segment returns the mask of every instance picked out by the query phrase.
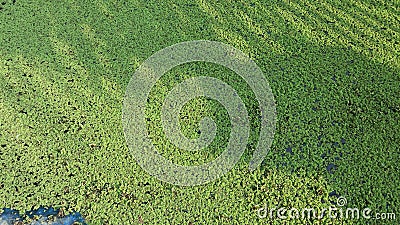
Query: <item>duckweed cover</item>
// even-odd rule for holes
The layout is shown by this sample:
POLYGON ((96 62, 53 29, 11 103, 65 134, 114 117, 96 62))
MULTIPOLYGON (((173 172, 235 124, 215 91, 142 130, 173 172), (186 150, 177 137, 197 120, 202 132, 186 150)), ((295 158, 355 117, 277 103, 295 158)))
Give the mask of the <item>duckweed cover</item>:
MULTIPOLYGON (((399 224, 400 210, 399 144, 400 92, 400 3, 395 0, 289 0, 222 0, 163 0, 70 0, 56 1, 0 0, 0 209, 0 224, 231 224, 399 224), (194 60, 171 67, 158 79, 153 79, 158 67, 146 67, 154 55, 176 44, 199 40, 218 42, 242 52, 222 52, 237 63, 252 62, 262 71, 261 81, 253 84, 271 88, 255 89, 239 73, 228 66, 205 60, 194 60), (161 179, 171 168, 163 167, 149 171, 144 165, 154 158, 136 157, 144 150, 161 157, 179 168, 193 168, 226 157, 232 133, 241 125, 244 117, 249 138, 239 140, 244 152, 229 169, 220 163, 222 175, 198 185, 179 185, 161 179), (247 113, 237 117, 221 102, 209 96, 197 96, 181 104, 177 113, 168 118, 163 114, 168 93, 203 92, 204 86, 176 89, 184 81, 209 77, 228 85, 241 100, 247 113), (271 145, 260 146, 265 155, 262 163, 251 172, 249 166, 264 134, 262 126, 268 124, 262 110, 264 93, 276 109, 276 122, 271 145), (144 127, 138 135, 146 135, 150 148, 132 148, 143 139, 134 139, 129 132, 137 128, 133 121, 139 121, 144 127), (196 151, 187 151, 179 147, 180 140, 203 140, 206 145, 196 151), (140 96, 147 94, 147 99, 139 105, 128 105, 139 110, 141 114, 132 113, 126 105, 133 96, 131 91, 140 96), (164 127, 171 124, 165 118, 178 122, 179 132, 165 132, 164 127), (212 139, 207 139, 203 128, 210 128, 212 139), (146 72, 144 77, 135 76, 137 71, 146 72), (152 85, 142 86, 150 80, 152 85), (125 112, 133 117, 123 117, 125 112)), ((170 59, 183 59, 201 55, 197 48, 192 48, 192 54, 164 55, 170 59)), ((220 97, 226 97, 218 92, 212 92, 220 97)))

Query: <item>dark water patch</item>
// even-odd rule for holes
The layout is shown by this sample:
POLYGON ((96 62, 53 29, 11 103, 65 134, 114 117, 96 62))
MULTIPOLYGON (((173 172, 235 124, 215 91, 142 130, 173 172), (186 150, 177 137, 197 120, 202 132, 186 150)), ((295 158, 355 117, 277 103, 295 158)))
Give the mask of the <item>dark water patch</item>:
POLYGON ((291 154, 292 156, 294 154, 292 148, 293 147, 288 147, 287 149, 286 147, 286 152, 291 154))
POLYGON ((63 211, 59 209, 56 209, 52 207, 48 208, 40 207, 36 210, 31 210, 24 213, 26 214, 20 214, 18 210, 7 208, 3 208, 3 212, 0 215, 0 225, 12 225, 17 224, 21 225, 25 224, 34 225, 68 225, 79 224, 86 225, 83 216, 78 212, 74 212, 68 215, 64 215, 63 211))
POLYGON ((333 174, 337 167, 335 164, 331 163, 329 165, 328 163, 327 170, 330 174, 333 174))

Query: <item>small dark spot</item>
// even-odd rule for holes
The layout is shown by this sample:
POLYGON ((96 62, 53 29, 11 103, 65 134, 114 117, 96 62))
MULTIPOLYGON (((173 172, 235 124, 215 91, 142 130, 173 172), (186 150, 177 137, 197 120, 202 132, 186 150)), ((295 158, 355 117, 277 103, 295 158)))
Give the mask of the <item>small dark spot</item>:
POLYGON ((321 156, 322 160, 323 159, 326 157, 326 153, 323 153, 321 156))
POLYGON ((5 148, 7 145, 5 144, 1 144, 1 147, 5 148))
POLYGON ((141 218, 143 217, 139 215, 138 219, 138 223, 141 224, 145 223, 144 222, 143 218, 141 218))
POLYGON ((389 109, 394 112, 399 112, 400 111, 399 107, 396 106, 392 107, 394 106, 389 106, 389 109))
POLYGON ((327 171, 332 174, 334 173, 334 171, 337 167, 337 166, 331 163, 331 165, 330 163, 327 167, 327 171))
POLYGON ((346 143, 344 139, 342 137, 341 142, 343 144, 345 144, 346 143))
POLYGON ((210 193, 209 199, 214 199, 215 198, 213 193, 210 193))
POLYGON ((329 193, 329 197, 336 196, 334 197, 339 197, 339 195, 335 190, 329 193))
POLYGON ((290 153, 292 156, 294 154, 291 147, 287 147, 289 148, 286 148, 286 152, 290 153))

